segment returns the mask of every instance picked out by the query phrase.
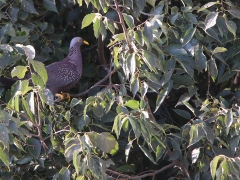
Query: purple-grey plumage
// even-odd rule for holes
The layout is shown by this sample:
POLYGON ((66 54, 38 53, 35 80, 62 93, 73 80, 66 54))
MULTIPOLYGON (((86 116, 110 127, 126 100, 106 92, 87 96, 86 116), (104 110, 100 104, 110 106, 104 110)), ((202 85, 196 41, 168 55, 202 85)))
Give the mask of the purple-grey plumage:
MULTIPOLYGON (((82 74, 82 57, 80 49, 80 47, 83 43, 85 44, 89 44, 81 38, 80 37, 76 37, 72 39, 70 44, 69 53, 67 57, 58 62, 53 63, 47 66, 46 67, 47 72, 48 76, 48 82, 47 80, 46 86, 53 94, 54 95, 59 92, 69 89, 76 85, 82 74)), ((6 88, 10 88, 15 81, 16 83, 16 79, 13 79, 2 77, 0 79, 1 86, 3 86, 6 88)), ((24 79, 26 79, 30 78, 30 74, 28 73, 25 77, 24 79)))

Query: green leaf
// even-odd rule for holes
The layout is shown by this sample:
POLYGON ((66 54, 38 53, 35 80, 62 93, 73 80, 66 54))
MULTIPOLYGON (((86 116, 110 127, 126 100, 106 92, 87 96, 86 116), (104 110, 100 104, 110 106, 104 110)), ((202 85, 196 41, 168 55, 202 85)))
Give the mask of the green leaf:
POLYGON ((198 49, 195 54, 195 60, 197 68, 197 69, 199 72, 206 68, 207 66, 207 61, 206 57, 203 53, 203 50, 202 49, 198 49))
POLYGON ((31 112, 26 100, 24 98, 20 99, 22 100, 22 103, 24 111, 31 120, 34 121, 35 118, 33 113, 31 112))
MULTIPOLYGON (((151 15, 161 15, 163 12, 163 7, 165 6, 161 5, 157 5, 159 6, 154 7, 150 12, 151 15)), ((156 17, 158 16, 154 16, 156 17)))
POLYGON ((154 159, 152 155, 149 151, 148 149, 143 146, 139 145, 140 148, 143 152, 149 159, 150 160, 155 164, 157 164, 154 159))
POLYGON ((155 112, 156 112, 162 103, 169 93, 172 87, 172 81, 168 81, 170 82, 164 86, 168 85, 166 86, 168 87, 164 87, 160 92, 158 95, 156 102, 156 107, 154 111, 155 112))
POLYGON ((184 110, 178 109, 173 109, 173 111, 174 111, 179 115, 186 119, 191 119, 191 117, 190 113, 184 110))
POLYGON ((215 39, 219 42, 220 42, 220 40, 218 36, 218 33, 212 28, 210 28, 206 30, 206 33, 211 37, 215 39))
POLYGON ((32 61, 34 60, 30 61, 31 65, 32 65, 35 72, 37 72, 37 73, 42 79, 45 85, 48 79, 48 75, 45 67, 43 63, 38 61, 32 61))
POLYGON ((188 54, 186 50, 182 48, 182 45, 178 44, 172 44, 165 47, 166 52, 174 56, 188 56, 188 54))
POLYGON ((240 8, 238 7, 230 7, 232 8, 227 11, 230 13, 236 18, 240 19, 240 8))
POLYGON ((227 49, 223 47, 217 47, 213 50, 212 54, 221 53, 227 51, 227 49))
POLYGON ((13 50, 12 46, 11 46, 8 44, 1 44, 0 47, 1 50, 6 50, 4 51, 12 52, 13 50))
POLYGON ((41 143, 38 139, 34 138, 30 138, 30 140, 29 138, 27 142, 28 146, 29 147, 27 147, 29 155, 30 155, 35 158, 38 159, 40 155, 41 151, 41 143))
POLYGON ((88 115, 86 115, 85 119, 83 115, 80 116, 76 116, 74 120, 75 120, 75 123, 79 131, 83 131, 82 130, 84 127, 85 126, 90 123, 90 117, 89 119, 88 115))
POLYGON ((102 40, 104 40, 106 38, 107 34, 106 28, 103 22, 100 20, 100 24, 99 31, 100 32, 102 36, 102 40))
POLYGON ((10 166, 8 154, 5 153, 1 147, 0 149, 0 157, 1 161, 5 164, 5 167, 6 165, 9 170, 10 170, 9 164, 10 166))
POLYGON ((112 21, 108 20, 107 21, 107 28, 111 31, 113 35, 115 34, 115 30, 114 23, 112 21))
POLYGON ((35 14, 39 15, 38 14, 34 6, 33 0, 21 0, 21 8, 25 11, 29 13, 35 14))
POLYGON ((127 62, 127 66, 131 74, 134 75, 136 68, 136 66, 135 53, 132 53, 127 57, 126 62, 127 60, 126 64, 127 62))
POLYGON ((153 39, 153 32, 151 28, 151 24, 148 22, 146 22, 144 26, 143 35, 145 41, 147 45, 151 45, 149 44, 152 43, 153 39))
POLYGON ((128 27, 132 29, 133 27, 134 29, 134 20, 132 16, 124 13, 122 13, 124 20, 128 26, 128 27))
POLYGON ((212 58, 211 60, 210 58, 209 64, 209 68, 211 77, 214 82, 215 82, 216 79, 218 75, 218 71, 216 63, 214 58, 212 58))
POLYGON ((54 97, 52 93, 49 89, 39 89, 39 95, 42 101, 50 106, 52 106, 53 108, 54 102, 54 97))
POLYGON ((193 3, 192 0, 183 0, 188 6, 193 7, 193 3))
POLYGON ((82 29, 88 26, 92 23, 96 16, 100 16, 100 14, 98 13, 92 13, 88 14, 83 18, 82 23, 81 29, 82 29))
POLYGON ((68 168, 64 167, 59 171, 59 180, 70 180, 70 172, 68 168))
POLYGON ((42 89, 45 85, 41 77, 41 76, 34 74, 32 74, 32 83, 35 85, 37 85, 41 87, 42 89))
POLYGON ((27 70, 27 67, 25 66, 16 66, 16 68, 15 66, 11 72, 11 76, 14 77, 16 76, 21 79, 24 77, 27 70))
POLYGON ((98 142, 98 146, 102 151, 106 153, 110 153, 112 155, 116 154, 119 148, 118 143, 114 137, 114 136, 107 132, 104 132, 100 134, 100 138, 98 142))
POLYGON ((139 101, 135 100, 130 100, 128 101, 127 101, 124 105, 132 109, 139 109, 139 101))
POLYGON ((158 59, 150 52, 145 50, 143 53, 143 59, 145 63, 150 70, 155 72, 156 71, 155 68, 159 68, 160 70, 159 63, 159 59, 158 59))
POLYGON ((224 17, 220 16, 218 16, 217 21, 218 31, 219 29, 220 34, 223 38, 224 35, 227 39, 227 37, 229 31, 226 24, 225 19, 224 17))
POLYGON ((113 50, 114 62, 117 68, 119 65, 118 58, 119 48, 118 47, 114 47, 113 50))
POLYGON ((202 6, 198 11, 199 12, 204 10, 214 5, 219 4, 221 3, 219 2, 208 2, 208 3, 202 6))
POLYGON ((98 104, 94 105, 93 110, 94 115, 100 118, 104 115, 105 111, 104 113, 104 109, 100 103, 96 103, 98 104))
POLYGON ((217 16, 218 18, 218 13, 216 12, 211 12, 206 16, 205 23, 205 30, 207 30, 207 29, 212 27, 216 24, 217 16))
POLYGON ((118 168, 117 167, 117 171, 119 171, 125 173, 135 173, 135 169, 133 165, 130 165, 126 164, 128 165, 123 165, 118 168))
POLYGON ((104 13, 106 13, 109 7, 109 1, 107 0, 103 0, 99 1, 99 2, 102 8, 104 13))
POLYGON ((227 71, 218 79, 218 83, 220 83, 228 80, 236 74, 236 71, 227 71))
POLYGON ((81 155, 77 155, 80 153, 78 151, 74 151, 73 154, 73 164, 77 174, 79 174, 79 170, 81 159, 81 155))
POLYGON ((215 179, 216 171, 218 163, 219 160, 223 158, 220 156, 215 156, 213 160, 211 161, 210 165, 210 169, 212 177, 212 179, 215 179))
POLYGON ((229 130, 233 122, 233 114, 232 110, 228 110, 228 111, 225 116, 224 118, 224 122, 226 129, 225 128, 226 132, 226 133, 228 136, 229 130))
POLYGON ((80 5, 78 6, 82 6, 82 0, 77 0, 77 3, 80 5))
POLYGON ((115 41, 111 41, 108 45, 108 47, 111 46, 119 41, 121 41, 125 40, 125 38, 124 33, 119 33, 121 34, 117 34, 112 37, 114 40, 115 41))
POLYGON ((148 84, 145 82, 141 83, 141 85, 140 92, 142 97, 144 97, 148 90, 148 84))
POLYGON ((8 129, 4 124, 0 123, 0 141, 3 145, 5 148, 9 149, 9 137, 8 132, 9 134, 8 129))
POLYGON ((196 31, 196 28, 192 28, 188 29, 185 33, 183 37, 183 41, 182 44, 183 46, 187 44, 192 38, 194 35, 196 31))
POLYGON ((166 149, 166 147, 162 144, 164 143, 159 143, 159 144, 156 149, 156 161, 158 161, 163 155, 166 149))
POLYGON ((142 36, 142 31, 138 30, 136 32, 135 30, 134 36, 135 40, 142 46, 143 46, 144 40, 142 36))
MULTIPOLYGON (((6 111, 2 110, 0 110, 0 122, 5 124, 8 125, 9 123, 10 118, 12 118, 6 111)), ((18 123, 20 122, 19 120, 18 123)))
POLYGON ((236 33, 237 27, 236 23, 232 21, 228 21, 226 18, 225 21, 228 29, 234 36, 235 39, 236 37, 236 33))
POLYGON ((191 156, 192 160, 192 164, 196 162, 200 154, 200 148, 197 148, 193 149, 192 154, 192 158, 191 156))
POLYGON ((43 0, 43 6, 46 10, 53 11, 58 13, 56 6, 55 0, 43 0))
POLYGON ((101 20, 98 18, 96 18, 93 25, 94 35, 97 39, 98 38, 100 34, 100 24, 101 20))
POLYGON ((11 42, 12 43, 20 42, 18 43, 23 43, 27 41, 29 37, 28 35, 23 35, 25 36, 15 36, 11 37, 10 43, 11 42))
POLYGON ((141 128, 139 124, 136 119, 133 119, 133 118, 129 116, 128 118, 131 125, 136 138, 138 139, 139 138, 141 134, 140 130, 141 128))
POLYGON ((147 2, 148 3, 152 6, 154 7, 156 2, 156 0, 146 0, 147 2))
POLYGON ((198 23, 197 19, 192 13, 188 12, 184 12, 183 15, 183 16, 189 23, 193 24, 197 24, 198 23))
POLYGON ((131 82, 131 90, 133 94, 133 96, 134 98, 139 89, 139 79, 137 78, 135 79, 131 82))

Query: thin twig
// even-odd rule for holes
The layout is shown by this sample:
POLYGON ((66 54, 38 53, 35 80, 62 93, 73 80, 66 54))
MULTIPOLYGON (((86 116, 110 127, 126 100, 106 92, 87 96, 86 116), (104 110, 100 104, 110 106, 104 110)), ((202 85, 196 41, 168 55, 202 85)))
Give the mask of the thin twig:
POLYGON ((177 165, 179 164, 175 161, 172 162, 172 163, 166 166, 165 166, 162 168, 153 172, 144 174, 143 175, 131 176, 124 174, 108 169, 106 171, 111 173, 122 177, 126 179, 127 180, 141 179, 147 177, 151 176, 153 177, 162 172, 176 165, 177 165))
POLYGON ((106 75, 108 76, 106 76, 101 80, 92 86, 92 87, 85 91, 81 93, 77 94, 70 94, 71 97, 76 97, 74 98, 82 96, 88 93, 92 88, 96 87, 102 83, 106 80, 108 79, 108 77, 112 75, 115 71, 115 70, 111 71, 108 71, 110 72, 106 75))
POLYGON ((130 52, 131 53, 133 52, 133 48, 132 47, 129 39, 127 30, 124 20, 123 16, 118 4, 117 0, 114 0, 114 3, 116 7, 116 10, 118 14, 120 23, 121 23, 123 30, 124 35, 128 45, 130 52))

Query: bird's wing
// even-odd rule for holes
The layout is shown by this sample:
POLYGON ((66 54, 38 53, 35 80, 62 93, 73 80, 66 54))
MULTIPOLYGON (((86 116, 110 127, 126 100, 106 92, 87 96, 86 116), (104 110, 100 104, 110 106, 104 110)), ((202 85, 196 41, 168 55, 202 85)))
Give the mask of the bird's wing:
POLYGON ((80 76, 77 71, 77 67, 74 64, 65 62, 58 62, 56 63, 51 64, 48 66, 46 66, 46 68, 48 75, 47 87, 54 93, 61 91, 63 89, 67 89, 67 87, 76 82, 80 77, 80 76), (52 90, 53 88, 53 92, 52 90))

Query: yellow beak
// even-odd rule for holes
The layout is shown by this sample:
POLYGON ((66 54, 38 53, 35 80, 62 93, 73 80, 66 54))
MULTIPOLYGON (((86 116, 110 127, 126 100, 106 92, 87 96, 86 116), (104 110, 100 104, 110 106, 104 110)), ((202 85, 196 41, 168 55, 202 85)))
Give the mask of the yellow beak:
POLYGON ((84 40, 84 42, 83 40, 84 44, 89 45, 89 43, 88 42, 84 40))

